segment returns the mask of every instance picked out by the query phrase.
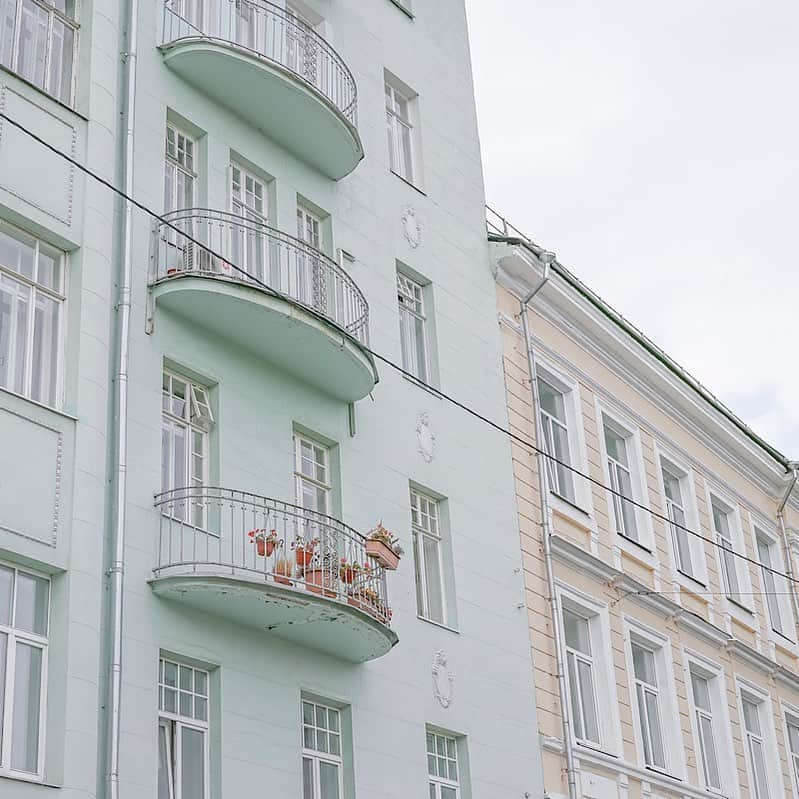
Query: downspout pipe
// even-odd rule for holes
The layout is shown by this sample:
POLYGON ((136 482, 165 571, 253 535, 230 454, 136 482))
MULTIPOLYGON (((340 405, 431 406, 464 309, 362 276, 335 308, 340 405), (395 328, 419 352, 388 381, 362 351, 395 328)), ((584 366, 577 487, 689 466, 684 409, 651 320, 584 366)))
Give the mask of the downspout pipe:
POLYGON ((782 540, 786 573, 790 584, 789 589, 793 609, 795 632, 799 632, 799 601, 797 597, 793 560, 784 517, 784 512, 791 495, 799 480, 799 463, 791 462, 789 466, 790 472, 790 481, 783 497, 778 506, 776 515, 782 540))
MULTIPOLYGON (((120 237, 122 250, 116 311, 116 346, 114 370, 115 385, 113 431, 113 468, 111 492, 112 502, 110 546, 111 558, 108 574, 110 585, 108 624, 108 723, 106 751, 106 799, 119 799, 122 670, 122 639, 127 488, 128 392, 128 374, 133 258, 133 204, 125 198, 120 237)), ((130 199, 134 192, 134 140, 139 4, 138 0, 128 0, 123 73, 122 123, 124 127, 121 164, 125 197, 130 199)))
POLYGON ((575 760, 572 739, 572 725, 565 670, 564 644, 562 634, 560 605, 556 591, 551 538, 552 534, 549 507, 545 457, 542 450, 543 432, 541 425, 536 366, 530 335, 528 315, 529 304, 549 280, 551 265, 555 257, 553 253, 543 251, 535 255, 543 265, 542 279, 520 302, 520 312, 527 356, 532 404, 536 430, 538 479, 542 520, 542 532, 544 556, 552 627, 556 658, 556 666, 562 723, 568 793, 569 799, 578 799, 575 760))

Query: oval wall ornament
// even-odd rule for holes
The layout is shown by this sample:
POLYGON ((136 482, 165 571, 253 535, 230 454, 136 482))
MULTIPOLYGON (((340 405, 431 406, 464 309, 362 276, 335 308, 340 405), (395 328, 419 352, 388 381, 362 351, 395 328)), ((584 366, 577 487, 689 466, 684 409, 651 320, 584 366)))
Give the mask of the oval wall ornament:
POLYGON ((416 427, 416 434, 419 451, 426 463, 431 463, 435 456, 436 437, 431 427, 428 414, 424 412, 419 415, 416 427))
POLYGON ((451 672, 448 666, 447 657, 443 650, 439 650, 434 656, 432 669, 432 673, 434 689, 434 695, 443 708, 447 708, 451 705, 454 698, 454 676, 451 672))
POLYGON ((413 249, 417 248, 421 242, 421 227, 415 211, 410 205, 403 209, 401 217, 401 222, 403 233, 409 244, 413 249))

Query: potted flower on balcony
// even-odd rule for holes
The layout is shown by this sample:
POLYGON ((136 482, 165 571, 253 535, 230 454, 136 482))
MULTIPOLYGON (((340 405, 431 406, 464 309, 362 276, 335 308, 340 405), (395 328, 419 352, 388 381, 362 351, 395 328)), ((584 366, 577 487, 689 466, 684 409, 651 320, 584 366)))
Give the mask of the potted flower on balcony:
POLYGON ((377 591, 372 588, 365 586, 357 586, 350 589, 348 596, 348 604, 366 612, 383 623, 388 623, 391 618, 391 611, 386 607, 377 591))
POLYGON ((295 553, 296 564, 302 571, 309 566, 313 560, 315 551, 319 542, 318 538, 307 540, 301 535, 297 535, 291 546, 295 553))
POLYGON ((293 575, 294 567, 292 561, 288 558, 282 557, 276 559, 273 570, 273 575, 275 582, 285 585, 293 585, 291 578, 293 575))
POLYGON ((332 598, 337 596, 337 585, 339 578, 339 570, 336 566, 336 561, 331 557, 317 557, 313 558, 312 562, 305 567, 304 578, 307 590, 332 598))
POLYGON ((278 535, 276 529, 268 530, 264 528, 251 530, 247 534, 250 539, 250 543, 255 543, 258 555, 269 557, 273 554, 274 550, 282 545, 282 541, 278 539, 278 535))
POLYGON ((380 566, 388 570, 396 570, 403 551, 396 536, 384 527, 381 522, 370 531, 366 543, 366 554, 377 562, 380 566))
POLYGON ((362 565, 356 562, 351 562, 344 558, 340 558, 339 579, 345 584, 350 585, 363 575, 368 575, 370 569, 368 565, 362 565))

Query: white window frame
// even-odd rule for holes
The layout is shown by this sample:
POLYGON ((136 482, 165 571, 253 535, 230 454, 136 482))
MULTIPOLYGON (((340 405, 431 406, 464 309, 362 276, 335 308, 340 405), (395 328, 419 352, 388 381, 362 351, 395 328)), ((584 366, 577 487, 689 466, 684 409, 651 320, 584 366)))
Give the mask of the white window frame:
POLYGON ((764 616, 768 624, 769 635, 772 641, 784 647, 790 643, 792 650, 796 642, 796 624, 788 584, 785 577, 785 566, 781 542, 776 531, 767 523, 749 513, 749 520, 755 557, 759 564, 758 573, 760 584, 760 593, 764 607, 764 616), (759 541, 767 545, 770 564, 762 563, 759 541), (779 615, 780 627, 775 626, 774 612, 779 615), (767 565, 772 570, 767 572, 767 565))
POLYGON ((693 471, 657 442, 655 448, 659 488, 664 514, 672 521, 664 523, 669 546, 675 579, 690 590, 696 590, 697 584, 704 589, 708 583, 707 562, 698 509, 693 471), (676 479, 679 487, 682 511, 684 518, 681 531, 674 527, 674 502, 667 496, 664 472, 676 479), (690 554, 691 570, 684 569, 678 550, 678 535, 683 535, 690 554))
POLYGON ((14 590, 12 596, 12 615, 9 625, 0 623, 0 634, 6 635, 4 703, 3 711, 0 715, 0 732, 2 736, 2 744, 0 748, 0 777, 9 776, 28 781, 41 781, 43 777, 45 758, 46 728, 46 707, 48 672, 48 659, 52 598, 52 584, 48 576, 31 569, 21 568, 6 562, 0 562, 1 567, 14 571, 14 590), (13 709, 15 692, 16 650, 20 644, 41 650, 41 680, 39 696, 39 709, 37 751, 37 767, 34 773, 11 768, 11 749, 13 737, 13 709), (19 573, 47 581, 47 628, 44 635, 15 627, 16 597, 19 573))
POLYGON ((428 795, 432 787, 434 792, 430 795, 430 799, 442 799, 442 788, 447 788, 455 792, 455 799, 461 799, 461 782, 462 768, 459 756, 459 737, 431 728, 426 728, 426 745, 428 780, 428 795), (438 772, 441 759, 447 763, 447 777, 441 776, 438 772), (449 777, 449 766, 454 762, 457 776, 454 780, 449 777), (436 757, 436 774, 432 773, 430 766, 430 757, 436 757), (439 741, 443 741, 445 752, 443 756, 438 752, 439 741), (430 752, 430 740, 431 736, 434 742, 435 752, 430 752), (450 757, 450 751, 454 751, 454 756, 450 757))
POLYGON ((795 799, 799 798, 799 708, 784 701, 782 702, 783 724, 783 731, 788 769, 791 775, 790 781, 795 799), (794 727, 797 731, 797 746, 795 751, 791 744, 791 739, 789 727, 794 727))
MULTIPOLYGON (((65 338, 67 310, 66 286, 68 282, 66 253, 17 227, 0 220, 0 230, 9 237, 33 248, 33 274, 31 278, 0 263, 0 276, 11 282, 20 290, 27 292, 27 310, 28 316, 25 333, 24 369, 21 390, 11 385, 2 388, 48 407, 59 409, 64 405, 65 338), (57 307, 55 325, 57 340, 55 356, 56 372, 52 377, 53 385, 53 401, 33 397, 33 371, 36 313, 36 301, 39 296, 55 303, 57 307), (39 267, 42 248, 55 261, 59 276, 53 288, 39 281, 39 267)), ((14 372, 16 336, 15 326, 12 321, 10 352, 12 363, 9 371, 14 372)))
POLYGON ((739 787, 737 777, 737 765, 729 712, 726 677, 722 666, 699 653, 689 650, 684 650, 684 674, 691 726, 697 772, 699 781, 709 792, 735 799, 739 796, 739 787), (693 689, 691 678, 692 672, 708 680, 711 707, 710 711, 711 723, 721 784, 720 788, 713 788, 705 784, 702 740, 697 715, 700 710, 694 702, 693 689))
POLYGON ((748 561, 738 555, 749 556, 746 548, 740 509, 734 498, 717 486, 707 483, 706 488, 706 496, 708 516, 719 577, 719 587, 728 613, 751 627, 754 611, 751 576, 748 561), (726 514, 733 553, 739 553, 731 555, 731 562, 735 564, 739 593, 737 598, 728 589, 726 570, 725 554, 720 545, 724 537, 717 531, 713 514, 713 504, 726 514))
POLYGON ((305 510, 329 516, 333 516, 333 477, 331 469, 330 447, 311 437, 295 431, 293 436, 294 458, 295 504, 299 507, 304 508, 302 486, 306 483, 317 489, 322 489, 324 492, 326 509, 322 511, 310 507, 305 510), (302 470, 301 457, 301 448, 303 443, 314 448, 314 452, 319 451, 323 453, 323 467, 327 480, 321 480, 317 477, 305 474, 302 470))
POLYGON ((431 384, 431 364, 429 342, 429 320, 425 295, 428 287, 398 268, 396 281, 402 365, 404 370, 417 380, 425 384, 431 384), (421 321, 423 354, 422 363, 417 363, 416 350, 412 345, 417 342, 413 320, 421 321), (403 315, 407 320, 403 325, 403 315))
POLYGON ((198 166, 198 143, 195 137, 171 121, 167 121, 164 137, 164 212, 187 210, 186 206, 178 205, 179 199, 174 193, 178 184, 177 178, 179 173, 191 181, 191 201, 187 208, 193 208, 197 202, 197 184, 199 175, 198 166), (185 145, 190 145, 191 149, 189 156, 192 160, 190 165, 180 158, 180 142, 182 138, 184 145, 184 152, 188 152, 185 145), (166 195, 166 170, 171 171, 173 195, 169 199, 166 195), (170 155, 169 150, 169 134, 170 130, 174 134, 176 155, 170 155))
POLYGON ((161 729, 164 727, 167 738, 170 772, 170 799, 182 799, 181 778, 182 737, 181 733, 184 728, 203 733, 203 762, 204 766, 203 783, 204 798, 209 799, 210 773, 210 711, 211 695, 210 674, 207 669, 198 667, 173 656, 161 654, 159 658, 158 687, 159 708, 157 733, 158 737, 157 750, 160 745, 161 729), (191 693, 193 702, 196 695, 206 700, 206 720, 180 714, 179 700, 180 690, 176 690, 176 712, 165 711, 162 706, 162 698, 165 685, 162 679, 163 669, 166 662, 177 665, 179 675, 180 666, 205 675, 207 695, 203 697, 195 691, 182 693, 191 693))
POLYGON ((384 77, 386 101, 385 105, 386 121, 389 146, 389 165, 391 172, 412 185, 419 187, 421 183, 420 178, 419 138, 418 133, 418 95, 397 78, 386 71, 384 77), (409 159, 411 163, 406 163, 401 144, 402 140, 400 130, 407 130, 410 152, 409 159), (406 103, 407 116, 403 117, 399 109, 398 98, 406 103))
POLYGON ((775 733, 776 729, 774 709, 769 693, 740 676, 736 674, 735 679, 740 728, 746 765, 750 799, 781 799, 785 795, 782 774, 782 767, 775 733), (750 738, 758 739, 762 743, 766 777, 768 784, 768 797, 758 796, 755 787, 755 777, 751 751, 750 738), (745 698, 757 706, 760 729, 760 736, 749 732, 746 727, 743 704, 745 698))
MULTIPOLYGON (((563 627, 563 608, 588 620, 594 671, 594 683, 597 688, 595 696, 599 726, 600 741, 598 745, 579 740, 574 735, 574 724, 570 724, 574 744, 586 750, 597 750, 613 755, 622 754, 621 728, 617 690, 617 681, 613 662, 611 628, 608 606, 576 588, 557 580, 555 591, 557 601, 561 638, 565 646, 565 631, 563 627)), ((571 686, 567 672, 566 680, 571 700, 571 686)), ((573 712, 569 701, 570 718, 573 712)))
POLYGON ((36 86, 59 102, 70 107, 73 105, 78 61, 78 43, 80 27, 79 23, 81 8, 80 0, 74 2, 74 16, 71 17, 57 9, 51 4, 42 0, 28 0, 29 4, 47 15, 47 26, 45 56, 43 68, 44 74, 44 82, 41 86, 30 76, 23 75, 20 66, 20 39, 23 5, 23 0, 16 0, 9 58, 2 64, 29 83, 36 86), (53 91, 51 84, 54 75, 51 71, 54 41, 53 30, 56 21, 72 32, 71 72, 68 82, 68 95, 64 97, 53 91))
POLYGON ((632 506, 636 521, 637 539, 631 537, 624 532, 618 532, 617 512, 621 507, 621 499, 610 490, 606 490, 609 518, 615 538, 621 542, 621 548, 630 553, 637 559, 653 563, 656 558, 652 521, 649 511, 650 507, 641 439, 640 428, 622 414, 611 408, 597 399, 596 404, 598 437, 602 462, 603 477, 607 487, 615 488, 616 480, 611 478, 609 458, 605 442, 605 427, 606 421, 614 432, 624 438, 626 442, 633 501, 638 504, 632 506))
POLYGON ((417 610, 419 617, 445 626, 449 625, 449 616, 444 573, 444 550, 442 542, 440 503, 438 499, 421 490, 411 487, 410 492, 411 514, 411 525, 417 581, 417 610), (438 580, 441 593, 442 619, 434 619, 430 613, 429 601, 427 588, 428 566, 424 548, 425 539, 434 541, 438 552, 438 580), (430 515, 431 525, 427 528, 413 521, 415 511, 418 518, 422 518, 421 501, 427 502, 432 511, 430 515))
MULTIPOLYGON (((326 702, 303 696, 300 702, 301 763, 308 758, 312 763, 314 785, 313 797, 321 797, 320 776, 320 763, 334 764, 338 768, 339 794, 340 799, 344 798, 344 775, 345 763, 344 758, 345 742, 345 734, 343 728, 342 709, 326 702), (339 756, 334 754, 306 746, 305 741, 305 726, 313 726, 314 731, 321 730, 327 733, 331 732, 330 728, 321 728, 316 725, 316 707, 324 708, 329 714, 330 710, 338 715, 339 756), (313 705, 314 709, 314 725, 309 725, 304 722, 303 708, 305 704, 313 705)), ((304 779, 304 774, 301 766, 301 785, 304 779)))
POLYGON ((638 620, 624 616, 625 652, 630 703, 633 715, 634 735, 640 766, 655 773, 664 774, 683 780, 686 769, 674 673, 674 657, 670 639, 641 624, 638 620), (646 763, 644 744, 642 733, 642 721, 636 687, 637 679, 635 673, 632 654, 633 643, 653 652, 657 683, 658 711, 660 716, 665 764, 664 768, 646 763))

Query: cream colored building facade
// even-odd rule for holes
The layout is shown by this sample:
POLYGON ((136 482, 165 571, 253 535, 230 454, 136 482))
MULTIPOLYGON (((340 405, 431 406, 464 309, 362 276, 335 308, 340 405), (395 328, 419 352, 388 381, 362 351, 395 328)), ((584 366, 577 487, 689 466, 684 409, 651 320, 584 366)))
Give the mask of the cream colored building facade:
POLYGON ((547 797, 591 799, 688 798, 775 799, 799 797, 799 661, 795 598, 787 552, 795 559, 798 487, 792 494, 792 464, 746 427, 555 260, 547 268, 548 255, 498 219, 488 221, 496 279, 510 427, 514 433, 513 458, 547 797), (538 291, 527 305, 530 351, 525 342, 521 300, 538 291), (520 441, 536 441, 561 463, 538 456, 520 441), (545 491, 539 489, 539 464, 545 473, 545 491), (779 507, 790 492, 781 526, 779 507), (530 364, 538 391, 531 392, 530 364))

